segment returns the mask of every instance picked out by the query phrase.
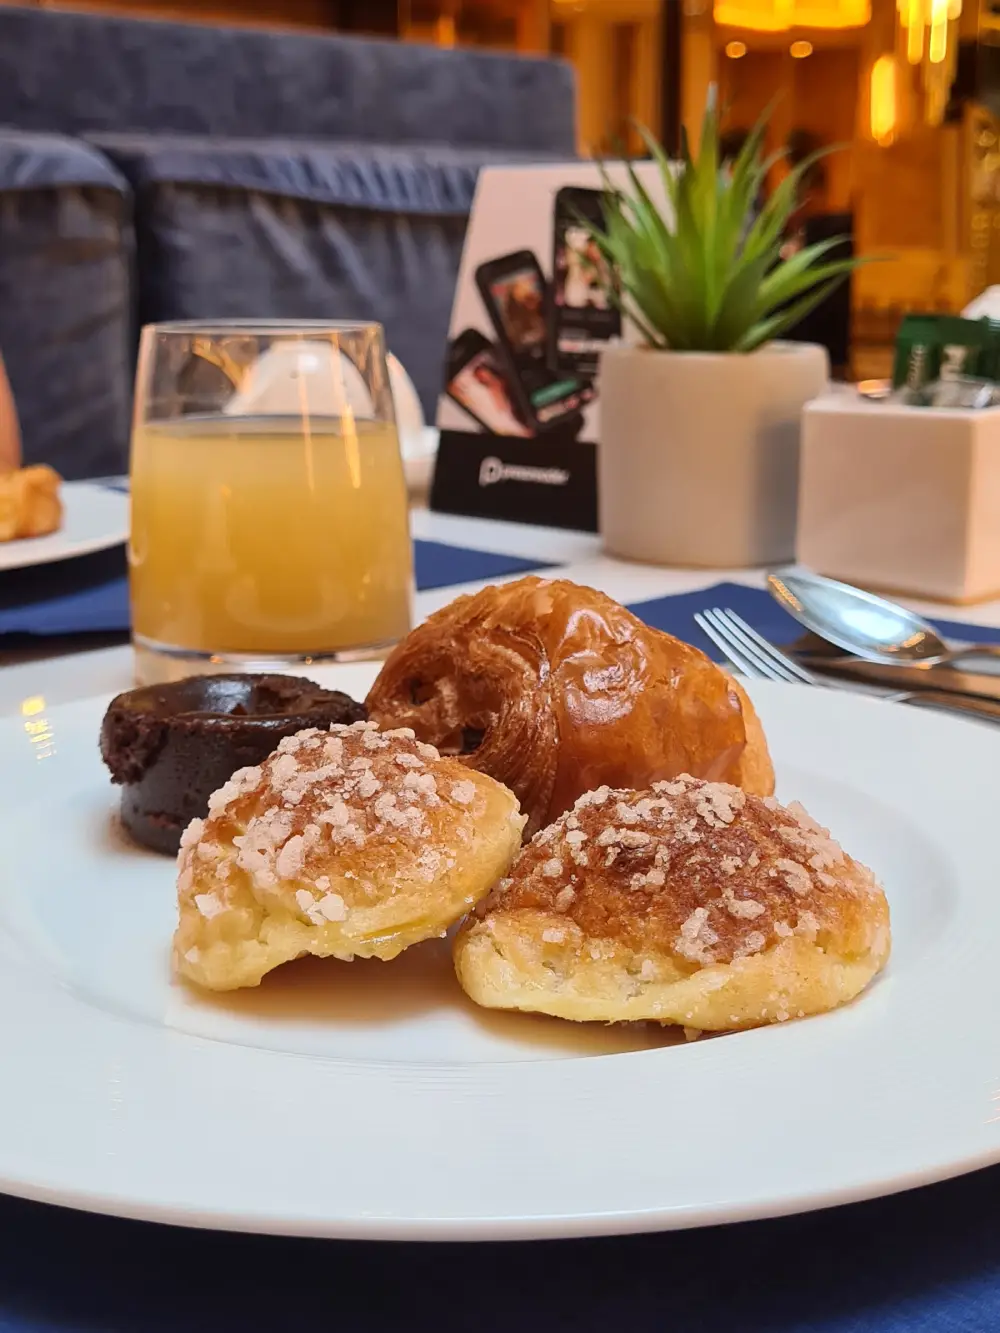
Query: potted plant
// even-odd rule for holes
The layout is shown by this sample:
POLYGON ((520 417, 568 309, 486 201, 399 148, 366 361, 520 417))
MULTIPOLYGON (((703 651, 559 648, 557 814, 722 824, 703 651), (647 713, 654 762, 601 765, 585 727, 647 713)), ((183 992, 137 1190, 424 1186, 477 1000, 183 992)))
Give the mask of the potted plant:
POLYGON ((846 277, 858 260, 826 257, 844 238, 828 239, 782 259, 785 227, 797 204, 800 181, 820 154, 812 154, 787 174, 758 212, 756 206, 767 173, 781 154, 765 160, 763 146, 769 112, 761 117, 728 171, 719 160, 719 122, 713 90, 705 113, 700 148, 693 158, 685 140, 680 163, 674 165, 648 131, 641 131, 662 172, 671 217, 659 211, 629 163, 624 189, 604 175, 605 228, 591 232, 617 278, 612 293, 635 333, 603 353, 600 375, 601 421, 599 492, 601 532, 611 554, 656 563, 733 567, 781 562, 794 556, 800 414, 804 405, 823 391, 829 372, 827 353, 820 346, 776 341, 846 277))

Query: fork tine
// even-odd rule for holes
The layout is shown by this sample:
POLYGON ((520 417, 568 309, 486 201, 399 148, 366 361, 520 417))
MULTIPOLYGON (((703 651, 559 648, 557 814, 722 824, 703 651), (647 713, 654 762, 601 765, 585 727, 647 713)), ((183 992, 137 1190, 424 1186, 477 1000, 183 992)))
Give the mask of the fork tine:
POLYGON ((739 646, 740 650, 760 661, 767 671, 768 678, 788 683, 797 682, 798 678, 782 658, 778 651, 771 646, 762 646, 754 641, 744 630, 745 622, 741 622, 739 617, 721 610, 717 613, 717 624, 721 622, 730 636, 739 646))
POLYGON ((740 641, 732 631, 731 627, 719 608, 710 608, 704 613, 703 622, 716 644, 721 647, 729 661, 746 675, 751 678, 774 680, 779 679, 767 658, 740 641))
POLYGON ((817 678, 794 661, 758 632, 736 613, 727 608, 726 613, 735 634, 739 637, 741 642, 746 641, 748 648, 752 645, 765 654, 776 664, 781 666, 789 679, 814 686, 820 683, 817 678))
POLYGON ((762 652, 749 640, 739 634, 721 608, 712 608, 706 612, 706 618, 713 626, 715 630, 730 646, 730 653, 735 652, 745 661, 750 663, 756 677, 770 680, 788 681, 788 677, 777 664, 773 662, 769 654, 762 652))
POLYGON ((722 653, 728 662, 740 672, 750 678, 759 678, 762 674, 761 670, 733 646, 728 637, 719 632, 705 614, 698 612, 694 616, 695 622, 722 653))

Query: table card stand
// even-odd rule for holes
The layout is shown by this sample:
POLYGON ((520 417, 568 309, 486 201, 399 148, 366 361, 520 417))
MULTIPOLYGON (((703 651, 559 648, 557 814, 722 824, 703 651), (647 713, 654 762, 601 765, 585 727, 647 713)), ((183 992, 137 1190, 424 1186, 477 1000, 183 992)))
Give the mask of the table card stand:
MULTIPOLYGON (((600 171, 594 163, 488 168, 480 172, 452 310, 444 385, 437 413, 440 441, 430 498, 432 510, 591 531, 598 528, 596 452, 600 431, 599 348, 623 335, 621 316, 605 292, 595 265, 598 253, 582 220, 602 223, 600 171)), ((636 163, 637 173, 659 208, 667 209, 661 178, 654 163, 636 163)), ((624 164, 614 163, 608 169, 616 183, 626 180, 624 164)))

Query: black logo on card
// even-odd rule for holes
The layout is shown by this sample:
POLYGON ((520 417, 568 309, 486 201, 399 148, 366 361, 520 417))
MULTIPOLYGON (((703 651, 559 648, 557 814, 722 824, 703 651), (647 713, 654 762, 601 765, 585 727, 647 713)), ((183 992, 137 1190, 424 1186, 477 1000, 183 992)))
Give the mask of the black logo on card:
POLYGON ((596 445, 578 440, 540 437, 524 440, 447 429, 442 430, 430 500, 431 509, 587 531, 597 531, 596 445))
POLYGON ((492 455, 482 459, 479 470, 479 485, 483 487, 508 482, 519 482, 531 485, 564 486, 570 481, 570 473, 564 469, 531 465, 505 463, 500 459, 492 455))

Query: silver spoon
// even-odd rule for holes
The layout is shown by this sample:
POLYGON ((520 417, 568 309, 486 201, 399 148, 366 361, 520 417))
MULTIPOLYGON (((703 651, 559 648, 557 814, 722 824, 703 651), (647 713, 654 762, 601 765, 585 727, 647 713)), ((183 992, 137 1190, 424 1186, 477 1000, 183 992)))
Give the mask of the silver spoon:
POLYGON ((768 583, 772 596, 802 625, 825 640, 864 660, 875 663, 913 665, 929 667, 974 657, 1000 658, 1000 645, 976 645, 950 649, 931 624, 912 611, 866 591, 811 573, 783 572, 769 574, 768 583))

